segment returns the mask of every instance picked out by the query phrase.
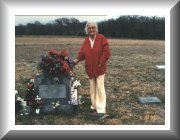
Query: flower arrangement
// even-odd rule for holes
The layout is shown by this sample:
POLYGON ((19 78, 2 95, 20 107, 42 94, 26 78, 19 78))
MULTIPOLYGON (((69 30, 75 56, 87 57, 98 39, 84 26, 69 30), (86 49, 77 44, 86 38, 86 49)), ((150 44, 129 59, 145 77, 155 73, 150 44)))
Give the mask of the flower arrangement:
POLYGON ((29 106, 28 108, 27 103, 24 98, 20 96, 17 90, 15 90, 15 111, 16 113, 20 113, 20 115, 28 115, 29 113, 29 106))
POLYGON ((60 74, 64 74, 73 76, 76 74, 73 71, 74 63, 72 59, 72 58, 69 57, 69 52, 66 50, 61 50, 60 52, 56 51, 58 50, 52 49, 48 52, 48 55, 45 55, 47 54, 41 56, 41 62, 39 64, 40 68, 43 72, 44 73, 51 75, 49 76, 58 77, 62 75, 60 74))
POLYGON ((79 78, 75 79, 73 77, 72 81, 71 90, 71 101, 70 99, 69 104, 76 105, 82 104, 82 100, 81 102, 82 97, 80 96, 78 96, 77 89, 81 86, 80 79, 79 78))
POLYGON ((16 113, 21 112, 19 111, 23 109, 22 102, 22 98, 20 98, 20 97, 17 90, 15 90, 15 111, 16 113))
POLYGON ((43 100, 37 95, 35 99, 35 101, 36 101, 34 105, 35 105, 36 113, 37 114, 39 114, 39 112, 42 107, 44 103, 44 100, 43 100))
POLYGON ((55 111, 59 111, 58 110, 60 106, 60 102, 58 101, 56 102, 52 102, 52 106, 55 111))
POLYGON ((25 101, 27 102, 27 106, 30 106, 33 111, 37 114, 39 114, 39 112, 42 107, 44 103, 44 100, 42 99, 35 93, 34 88, 34 76, 31 80, 30 78, 30 82, 28 82, 27 87, 27 92, 25 96, 25 101))

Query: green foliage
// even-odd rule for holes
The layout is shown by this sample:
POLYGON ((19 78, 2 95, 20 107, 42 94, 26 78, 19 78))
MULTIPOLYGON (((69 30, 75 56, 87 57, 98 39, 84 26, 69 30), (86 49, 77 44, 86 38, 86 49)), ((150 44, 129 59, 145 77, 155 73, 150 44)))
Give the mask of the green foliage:
MULTIPOLYGON (((119 18, 115 19, 110 19, 106 21, 99 22, 98 24, 99 32, 103 34, 108 37, 117 38, 122 38, 143 39, 159 39, 164 40, 165 38, 165 18, 156 17, 136 16, 120 16, 119 18)), ((80 21, 74 18, 59 18, 54 21, 55 22, 44 24, 43 24, 38 21, 33 22, 35 23, 27 23, 27 25, 19 25, 15 27, 15 34, 18 35, 51 35, 72 36, 84 36, 85 34, 84 30, 85 24, 85 22, 78 22, 80 21)))

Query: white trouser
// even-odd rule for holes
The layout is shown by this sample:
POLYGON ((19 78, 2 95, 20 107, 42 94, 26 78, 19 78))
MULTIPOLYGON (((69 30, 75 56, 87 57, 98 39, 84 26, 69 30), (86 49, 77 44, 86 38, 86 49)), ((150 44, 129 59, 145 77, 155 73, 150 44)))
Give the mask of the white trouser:
POLYGON ((104 80, 105 74, 100 76, 99 76, 96 78, 94 78, 90 79, 90 89, 91 105, 92 103, 91 108, 92 109, 96 109, 97 113, 106 113, 106 96, 104 84, 104 80))

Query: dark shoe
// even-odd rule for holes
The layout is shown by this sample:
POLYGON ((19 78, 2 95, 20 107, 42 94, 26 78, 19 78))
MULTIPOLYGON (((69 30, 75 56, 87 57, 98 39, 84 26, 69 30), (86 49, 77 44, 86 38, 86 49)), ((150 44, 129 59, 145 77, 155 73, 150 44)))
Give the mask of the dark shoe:
POLYGON ((96 120, 97 118, 97 113, 98 112, 94 111, 90 113, 89 114, 90 119, 96 120))
POLYGON ((94 111, 89 114, 92 116, 97 117, 97 113, 98 112, 94 111))
POLYGON ((90 113, 92 113, 96 112, 96 109, 90 109, 90 113))
POLYGON ((99 113, 97 114, 98 120, 102 120, 106 118, 107 116, 107 114, 103 113, 99 113))

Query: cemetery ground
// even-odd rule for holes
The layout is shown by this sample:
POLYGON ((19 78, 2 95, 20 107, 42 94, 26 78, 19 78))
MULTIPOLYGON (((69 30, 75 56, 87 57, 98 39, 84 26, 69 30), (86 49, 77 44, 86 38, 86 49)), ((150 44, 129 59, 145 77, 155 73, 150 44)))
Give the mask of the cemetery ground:
MULTIPOLYGON (((90 98, 89 93, 89 80, 85 72, 84 66, 84 62, 80 62, 74 69, 77 77, 80 77, 81 85, 78 89, 78 95, 81 95, 84 102, 82 105, 77 106, 75 112, 71 114, 45 114, 40 112, 40 114, 31 113, 27 115, 21 115, 21 113, 16 113, 15 118, 15 124, 18 125, 92 125, 161 125, 165 125, 165 79, 163 74, 156 74, 155 65, 165 65, 165 42, 160 40, 142 40, 120 39, 114 39, 108 38, 109 43, 111 50, 111 54, 107 66, 107 71, 105 79, 105 86, 107 97, 107 114, 110 116, 103 121, 95 120, 89 117, 90 98), (157 96, 161 101, 161 103, 151 104, 140 104, 137 97, 148 97, 157 96)), ((70 57, 75 58, 77 53, 80 48, 84 38, 82 37, 71 37, 49 36, 16 36, 15 49, 15 88, 23 98, 24 97, 27 89, 27 85, 33 74, 42 72, 38 68, 38 63, 42 54, 47 54, 50 49, 56 49, 59 51, 62 49, 67 49, 70 53, 70 57)))

